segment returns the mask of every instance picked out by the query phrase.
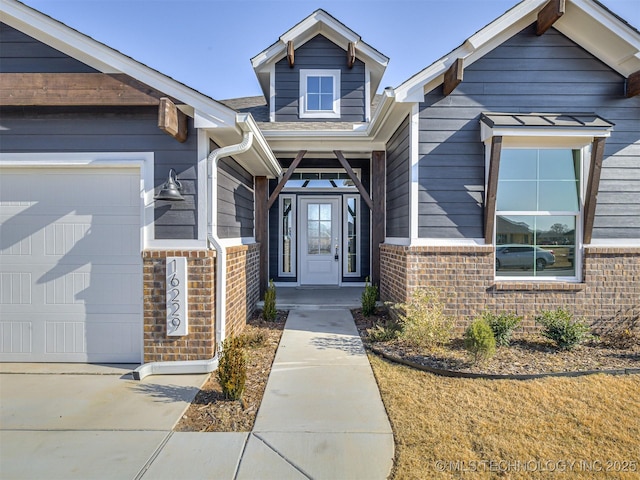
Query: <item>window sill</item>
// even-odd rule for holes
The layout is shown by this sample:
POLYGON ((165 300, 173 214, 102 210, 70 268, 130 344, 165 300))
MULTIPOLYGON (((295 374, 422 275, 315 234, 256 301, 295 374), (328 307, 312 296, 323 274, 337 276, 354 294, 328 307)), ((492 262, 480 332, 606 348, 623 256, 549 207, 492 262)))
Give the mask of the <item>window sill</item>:
POLYGON ((495 282, 493 289, 497 291, 580 291, 584 289, 586 285, 584 283, 564 282, 540 282, 536 281, 526 282, 511 282, 503 281, 501 282, 495 282))

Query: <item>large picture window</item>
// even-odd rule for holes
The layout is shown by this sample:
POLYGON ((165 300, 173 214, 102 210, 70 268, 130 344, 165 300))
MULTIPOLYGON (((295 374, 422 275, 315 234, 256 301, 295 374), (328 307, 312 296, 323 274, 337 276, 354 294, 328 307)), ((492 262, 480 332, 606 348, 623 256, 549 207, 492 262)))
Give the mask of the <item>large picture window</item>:
POLYGON ((497 189, 495 233, 496 255, 495 261, 497 277, 557 277, 576 278, 575 254, 578 240, 576 233, 580 227, 581 183, 582 150, 559 148, 539 149, 517 148, 502 149, 497 189))
POLYGON ((302 118, 338 118, 340 115, 340 70, 328 70, 304 69, 300 71, 300 81, 299 116, 302 118))

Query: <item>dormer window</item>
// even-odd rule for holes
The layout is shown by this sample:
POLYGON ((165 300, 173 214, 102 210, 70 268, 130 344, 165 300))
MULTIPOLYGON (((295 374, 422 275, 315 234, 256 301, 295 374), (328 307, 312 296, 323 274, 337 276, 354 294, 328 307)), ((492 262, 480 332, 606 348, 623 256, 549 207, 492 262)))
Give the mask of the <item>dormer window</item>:
POLYGON ((299 111, 300 118, 340 118, 340 70, 301 69, 300 72, 300 88, 299 111))

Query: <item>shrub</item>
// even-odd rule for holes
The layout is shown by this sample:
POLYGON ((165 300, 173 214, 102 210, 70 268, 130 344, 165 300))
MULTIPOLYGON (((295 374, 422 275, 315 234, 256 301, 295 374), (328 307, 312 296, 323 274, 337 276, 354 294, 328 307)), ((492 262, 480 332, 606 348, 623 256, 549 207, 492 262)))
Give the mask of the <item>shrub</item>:
POLYGON ((469 325, 465 332, 464 341, 465 348, 474 355, 474 361, 477 363, 480 359, 484 360, 489 358, 495 354, 496 348, 496 341, 492 330, 488 323, 483 318, 476 320, 469 325))
POLYGON ((602 345, 610 348, 621 349, 629 349, 635 346, 640 346, 640 307, 633 307, 625 309, 620 309, 612 318, 602 319, 595 323, 593 330, 598 337, 602 345))
POLYGON ((238 338, 240 345, 244 348, 248 347, 251 348, 259 348, 265 345, 267 340, 267 335, 262 331, 257 329, 251 328, 246 328, 243 332, 238 338))
POLYGON ((536 322, 543 326, 541 333, 544 337, 548 338, 555 342, 558 348, 567 350, 572 348, 586 339, 590 328, 584 323, 578 320, 574 320, 572 314, 566 310, 559 308, 554 311, 542 311, 541 314, 535 317, 536 322))
POLYGON ((265 320, 270 321, 275 321, 277 316, 276 305, 276 289, 274 285, 273 280, 269 280, 269 285, 265 293, 264 305, 263 310, 263 316, 265 320))
POLYGON ((397 304, 394 308, 397 312, 401 329, 400 337, 408 343, 420 347, 431 349, 445 344, 449 342, 453 333, 453 321, 443 313, 444 305, 440 300, 438 292, 432 289, 418 289, 413 292, 410 301, 404 304, 397 304))
POLYGON ((376 285, 369 284, 369 278, 367 276, 364 290, 362 294, 361 303, 363 316, 368 317, 375 313, 376 307, 376 303, 378 296, 378 289, 376 285))
POLYGON ((221 344, 219 362, 217 373, 217 378, 221 386, 225 398, 235 400, 241 399, 245 387, 247 372, 247 355, 245 351, 242 347, 242 340, 237 337, 230 337, 221 344))
POLYGON ((393 321, 389 320, 385 322, 377 323, 371 328, 367 330, 367 339, 371 342, 383 342, 393 340, 397 338, 401 330, 399 325, 393 321))
POLYGON ((523 318, 511 313, 496 314, 486 311, 482 313, 481 318, 488 324, 492 331, 498 346, 509 346, 509 345, 513 330, 521 323, 522 319, 523 318))

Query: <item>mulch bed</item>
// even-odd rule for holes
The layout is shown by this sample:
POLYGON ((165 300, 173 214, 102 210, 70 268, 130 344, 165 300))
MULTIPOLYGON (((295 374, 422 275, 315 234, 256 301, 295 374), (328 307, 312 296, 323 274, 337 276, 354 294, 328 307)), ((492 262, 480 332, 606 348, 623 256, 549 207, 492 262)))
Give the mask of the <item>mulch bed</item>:
POLYGON ((186 432, 248 432, 252 430, 263 395, 271 368, 284 327, 288 312, 284 311, 277 311, 277 319, 273 322, 265 321, 262 317, 261 312, 257 312, 247 324, 242 334, 247 342, 246 348, 248 355, 247 379, 243 396, 241 401, 225 400, 215 372, 211 374, 183 416, 175 427, 173 431, 186 432))
POLYGON ((390 359, 396 358, 409 364, 426 367, 432 371, 455 372, 492 376, 497 375, 522 376, 527 375, 553 374, 569 372, 617 371, 637 374, 640 370, 640 345, 635 345, 625 349, 610 348, 594 340, 577 346, 571 350, 558 350, 550 340, 537 334, 514 334, 510 347, 499 347, 494 357, 481 363, 476 364, 465 349, 462 338, 455 338, 446 346, 430 353, 397 340, 373 343, 368 342, 366 330, 375 324, 389 319, 388 313, 382 309, 378 309, 376 315, 366 318, 359 309, 352 311, 356 324, 366 346, 390 359))

